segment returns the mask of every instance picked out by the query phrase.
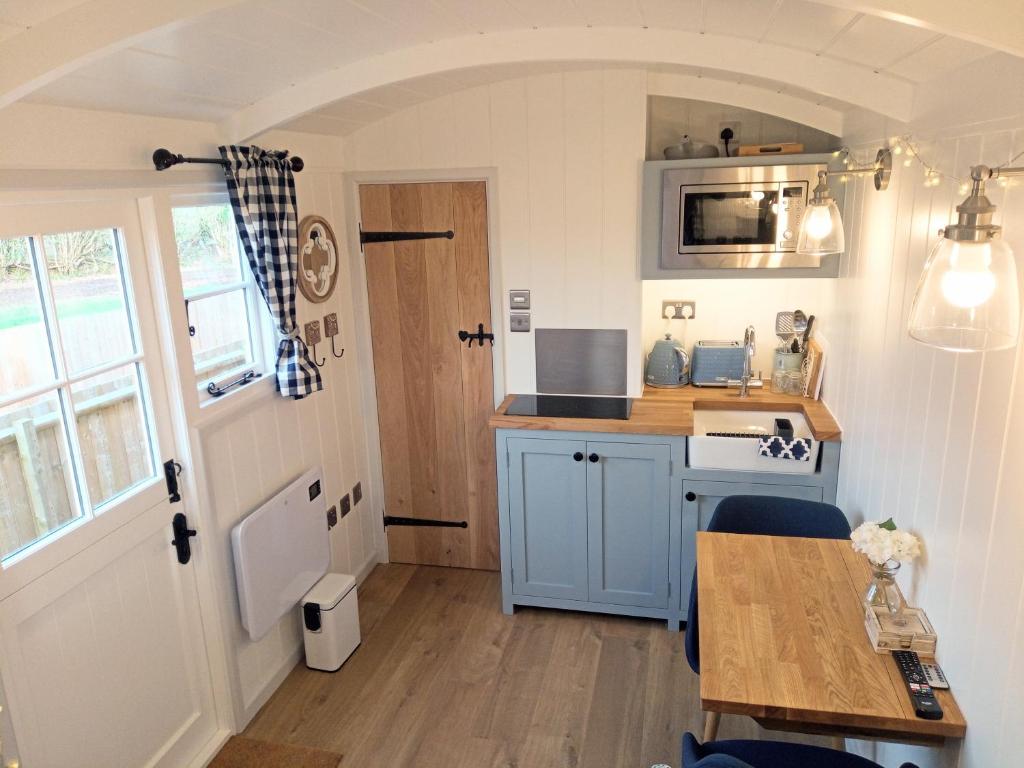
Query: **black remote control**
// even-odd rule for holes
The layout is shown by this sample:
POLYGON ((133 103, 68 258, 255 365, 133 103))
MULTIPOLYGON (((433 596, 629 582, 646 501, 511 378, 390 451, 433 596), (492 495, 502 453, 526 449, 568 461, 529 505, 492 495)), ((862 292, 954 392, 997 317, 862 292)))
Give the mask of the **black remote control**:
POLYGON ((917 653, 912 651, 893 651, 892 655, 897 664, 909 692, 917 716, 924 719, 935 720, 942 719, 943 713, 931 687, 928 683, 917 653))

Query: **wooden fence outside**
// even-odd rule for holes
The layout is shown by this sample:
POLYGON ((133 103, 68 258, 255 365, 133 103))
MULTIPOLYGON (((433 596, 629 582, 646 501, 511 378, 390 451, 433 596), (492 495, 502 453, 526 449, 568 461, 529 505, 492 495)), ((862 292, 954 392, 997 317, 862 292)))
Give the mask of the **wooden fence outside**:
MULTIPOLYGON (((0 431, 0 556, 7 556, 79 516, 72 467, 59 414, 18 419, 10 428, 0 431)), ((87 485, 93 504, 100 504, 153 475, 149 444, 137 391, 133 386, 119 389, 76 405, 76 417, 87 485)))

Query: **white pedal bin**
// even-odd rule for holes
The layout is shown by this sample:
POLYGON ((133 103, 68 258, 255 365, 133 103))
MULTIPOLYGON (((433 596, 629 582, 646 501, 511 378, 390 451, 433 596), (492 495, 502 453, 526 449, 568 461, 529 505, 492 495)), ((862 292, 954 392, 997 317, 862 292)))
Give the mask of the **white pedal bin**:
POLYGON ((302 601, 306 665, 312 669, 332 672, 337 671, 361 642, 358 612, 356 581, 353 575, 328 573, 307 592, 302 601))

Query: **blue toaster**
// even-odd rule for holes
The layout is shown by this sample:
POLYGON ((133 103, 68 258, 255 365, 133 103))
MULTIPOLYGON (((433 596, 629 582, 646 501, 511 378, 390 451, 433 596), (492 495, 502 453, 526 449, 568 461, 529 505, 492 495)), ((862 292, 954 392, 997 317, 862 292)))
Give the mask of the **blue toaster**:
POLYGON ((691 365, 691 381, 694 386, 719 387, 727 386, 724 379, 739 379, 743 374, 744 351, 742 343, 738 341, 698 341, 694 347, 691 365))

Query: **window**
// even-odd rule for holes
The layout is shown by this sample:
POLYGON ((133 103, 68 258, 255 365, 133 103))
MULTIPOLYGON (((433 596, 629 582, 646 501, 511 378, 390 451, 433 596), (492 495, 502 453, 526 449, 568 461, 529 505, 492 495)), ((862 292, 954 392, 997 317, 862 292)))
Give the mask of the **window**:
POLYGON ((221 203, 179 206, 172 208, 174 231, 190 329, 193 362, 199 388, 205 393, 209 385, 221 386, 248 371, 263 372, 261 300, 242 252, 230 204, 221 203))
POLYGON ((117 229, 97 229, 0 239, 0 464, 0 559, 7 558, 73 522, 100 513, 117 498, 156 475, 152 421, 146 403, 143 358, 125 263, 123 237, 117 229))

